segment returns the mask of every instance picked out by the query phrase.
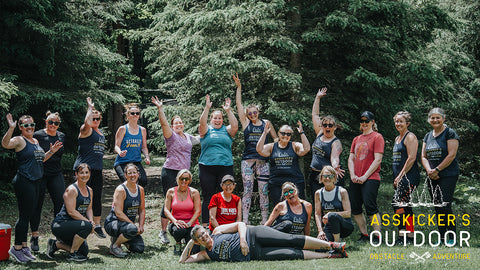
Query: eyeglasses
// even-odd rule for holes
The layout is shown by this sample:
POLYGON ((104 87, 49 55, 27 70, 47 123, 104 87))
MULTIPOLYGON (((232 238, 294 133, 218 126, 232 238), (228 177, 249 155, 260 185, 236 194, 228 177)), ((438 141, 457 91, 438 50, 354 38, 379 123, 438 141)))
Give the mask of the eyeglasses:
POLYGON ((361 118, 360 123, 369 123, 370 121, 371 120, 366 120, 362 119, 361 118))
POLYGON ((50 120, 46 123, 48 123, 48 125, 52 125, 59 126, 61 122, 62 121, 54 121, 50 120))
POLYGON ((286 191, 282 194, 285 196, 289 196, 287 195, 292 194, 296 191, 293 189, 288 190, 290 191, 286 191))
POLYGON ((280 132, 282 131, 278 132, 283 136, 291 136, 292 134, 293 133, 287 132, 280 132))
POLYGON ((334 124, 322 124, 323 127, 327 128, 327 127, 331 128, 334 127, 334 124))
POLYGON ((328 179, 333 179, 334 177, 334 175, 330 174, 328 175, 321 175, 321 177, 328 179))
POLYGON ((101 120, 100 116, 99 118, 92 118, 92 121, 101 121, 101 120))
POLYGON ((248 114, 249 116, 256 115, 259 113, 256 111, 252 112, 248 112, 248 114))
POLYGON ((190 181, 190 178, 186 177, 182 177, 184 178, 180 178, 179 181, 186 181, 186 182, 190 181))
POLYGON ((25 128, 35 127, 37 125, 34 123, 23 123, 21 124, 19 125, 25 128))
POLYGON ((136 115, 140 115, 140 112, 130 112, 130 115, 133 115, 131 116, 136 115))

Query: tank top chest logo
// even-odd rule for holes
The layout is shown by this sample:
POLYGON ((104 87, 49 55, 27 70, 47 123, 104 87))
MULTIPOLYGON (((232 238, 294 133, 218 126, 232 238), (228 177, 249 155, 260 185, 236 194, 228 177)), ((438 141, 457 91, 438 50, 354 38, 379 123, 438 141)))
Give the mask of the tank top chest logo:
POLYGON ((131 139, 127 139, 125 143, 126 144, 126 148, 136 148, 141 146, 142 139, 141 141, 141 139, 137 139, 133 138, 131 139))
POLYGON ((39 162, 43 162, 45 156, 45 152, 38 146, 39 147, 35 147, 34 154, 35 160, 39 162))
POLYGON ((103 155, 103 153, 105 149, 105 137, 103 136, 99 136, 98 142, 94 143, 93 147, 93 151, 97 152, 101 152, 103 155))
POLYGON ((318 156, 324 157, 325 156, 325 152, 321 147, 321 145, 314 145, 312 149, 313 149, 313 153, 318 156))
POLYGON ((289 154, 285 152, 279 152, 274 158, 275 164, 278 166, 288 167, 292 166, 293 162, 293 157, 289 156, 289 154))
POLYGON ((440 159, 442 156, 442 150, 440 146, 435 139, 431 139, 433 140, 428 141, 426 148, 426 154, 429 159, 440 159))

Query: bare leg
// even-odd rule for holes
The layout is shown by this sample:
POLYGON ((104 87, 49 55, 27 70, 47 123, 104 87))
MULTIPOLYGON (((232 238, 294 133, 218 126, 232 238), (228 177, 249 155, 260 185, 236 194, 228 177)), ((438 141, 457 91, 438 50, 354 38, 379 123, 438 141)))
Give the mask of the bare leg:
POLYGON ((102 216, 94 216, 93 218, 95 225, 100 225, 101 217, 102 216))
POLYGON ((56 243, 56 247, 59 249, 66 250, 64 251, 70 252, 72 248, 71 246, 57 240, 56 243))
POLYGON ((31 232, 31 235, 34 237, 39 237, 39 231, 35 231, 31 232))
MULTIPOLYGON (((381 226, 379 221, 378 223, 376 223, 372 225, 374 230, 380 232, 381 230, 381 226)), ((373 220, 373 217, 376 216, 376 220, 380 221, 380 217, 379 213, 377 213, 371 216, 369 216, 369 219, 370 221, 373 220)))
POLYGON ((303 249, 330 249, 330 242, 325 241, 320 239, 308 236, 305 236, 305 243, 303 249))
POLYGON ((303 250, 304 259, 306 260, 313 259, 319 259, 328 258, 330 254, 321 252, 316 252, 308 250, 303 250))
POLYGON ((366 220, 363 214, 362 212, 362 214, 354 215, 355 222, 356 222, 359 229, 362 234, 368 234, 366 223, 366 220))
POLYGON ((167 228, 169 220, 167 218, 163 218, 162 216, 161 220, 161 224, 162 232, 167 230, 167 228))
POLYGON ((340 233, 336 234, 333 234, 334 240, 336 242, 340 242, 340 233))
POLYGON ((129 241, 129 239, 125 238, 123 234, 120 234, 115 243, 114 242, 114 246, 120 247, 121 245, 121 244, 125 243, 129 241))
POLYGON ((73 239, 72 245, 70 251, 68 252, 72 253, 78 250, 79 248, 85 240, 85 239, 80 237, 79 235, 75 235, 73 239))

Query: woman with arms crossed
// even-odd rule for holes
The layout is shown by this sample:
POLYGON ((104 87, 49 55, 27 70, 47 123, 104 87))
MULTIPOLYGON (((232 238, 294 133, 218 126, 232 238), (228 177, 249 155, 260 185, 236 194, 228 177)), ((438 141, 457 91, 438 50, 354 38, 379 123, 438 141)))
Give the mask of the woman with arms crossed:
MULTIPOLYGON (((268 180, 270 172, 270 165, 267 158, 260 155, 256 150, 256 145, 264 130, 267 123, 269 123, 270 129, 270 134, 273 139, 278 139, 274 127, 268 120, 259 118, 259 106, 250 103, 244 110, 241 97, 242 86, 237 73, 233 78, 237 86, 236 97, 236 103, 240 122, 241 122, 244 135, 244 140, 245 148, 242 156, 241 167, 244 191, 242 200, 243 208, 243 222, 249 224, 248 218, 251 205, 251 201, 254 185, 254 178, 257 177, 258 191, 260 198, 260 207, 262 218, 261 224, 265 223, 268 217, 268 180)), ((264 143, 269 143, 266 137, 264 143)))

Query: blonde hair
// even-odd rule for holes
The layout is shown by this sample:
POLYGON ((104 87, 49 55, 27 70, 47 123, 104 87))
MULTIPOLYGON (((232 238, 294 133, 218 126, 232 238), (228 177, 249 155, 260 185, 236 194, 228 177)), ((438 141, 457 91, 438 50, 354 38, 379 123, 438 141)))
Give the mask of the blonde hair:
POLYGON ((393 118, 394 122, 397 117, 402 117, 404 118, 406 123, 409 124, 411 124, 411 114, 407 111, 399 111, 393 118))
POLYGON ((318 177, 318 182, 321 183, 322 183, 321 179, 323 174, 327 172, 334 176, 334 182, 336 185, 337 181, 337 177, 335 169, 331 166, 329 165, 325 165, 327 166, 324 166, 318 177))
POLYGON ((32 116, 28 115, 24 115, 20 117, 19 120, 19 125, 23 123, 25 123, 23 122, 27 119, 32 119, 32 122, 34 122, 34 120, 32 116))
POLYGON ((46 113, 46 119, 44 120, 48 120, 52 118, 58 118, 59 121, 61 121, 61 119, 58 112, 56 112, 52 113, 49 109, 46 113))
POLYGON ((125 111, 125 120, 128 121, 128 116, 130 112, 130 110, 133 108, 137 108, 141 113, 140 105, 137 103, 129 103, 124 105, 125 111))
POLYGON ((179 183, 180 178, 184 173, 188 173, 189 175, 190 180, 192 180, 193 176, 191 172, 187 169, 183 169, 179 171, 176 177, 176 181, 178 185, 179 183))
POLYGON ((298 189, 294 183, 288 181, 286 182, 282 185, 281 191, 282 190, 282 197, 286 197, 283 194, 284 193, 284 189, 288 188, 289 186, 294 189, 297 194, 298 194, 298 189))
POLYGON ((288 129, 293 133, 293 128, 291 126, 284 124, 286 125, 283 125, 280 127, 278 132, 281 132, 279 131, 283 128, 287 128, 288 129))

